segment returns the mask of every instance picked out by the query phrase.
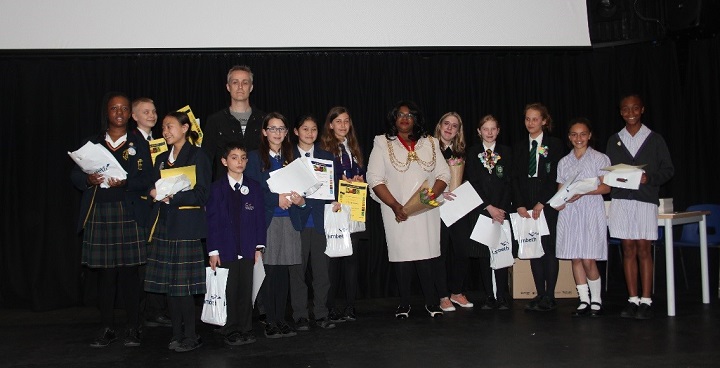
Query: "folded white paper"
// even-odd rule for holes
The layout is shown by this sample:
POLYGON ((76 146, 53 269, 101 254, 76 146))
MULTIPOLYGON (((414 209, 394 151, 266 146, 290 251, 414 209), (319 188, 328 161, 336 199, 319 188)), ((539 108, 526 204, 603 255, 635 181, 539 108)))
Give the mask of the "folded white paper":
POLYGON ((604 183, 612 187, 637 190, 639 187, 641 178, 644 171, 642 169, 645 165, 634 166, 623 164, 619 164, 600 169, 609 172, 604 177, 604 183))
POLYGON ((109 188, 109 181, 111 177, 119 180, 123 180, 127 178, 127 173, 111 153, 100 144, 94 144, 88 141, 84 146, 73 152, 68 152, 69 155, 78 166, 87 174, 94 174, 99 173, 103 175, 104 181, 100 184, 101 188, 109 188))
POLYGON ((307 164, 305 160, 300 159, 296 159, 286 166, 270 173, 270 177, 267 181, 270 191, 274 193, 288 193, 294 191, 303 196, 307 196, 312 194, 319 189, 322 183, 316 179, 311 167, 307 164))
POLYGON ((578 180, 564 184, 561 188, 547 203, 552 207, 557 208, 563 205, 575 195, 585 194, 596 190, 600 182, 598 178, 585 178, 587 179, 578 180))
POLYGON ((506 219, 503 223, 495 222, 492 218, 482 215, 480 215, 476 223, 470 236, 471 239, 487 246, 491 249, 496 249, 501 246, 500 237, 504 230, 503 228, 506 227, 506 234, 510 234, 510 224, 506 219))
POLYGON ((446 200, 443 205, 439 207, 441 219, 442 219, 446 226, 450 226, 474 209, 482 204, 484 202, 474 189, 470 183, 467 181, 450 193, 456 194, 454 200, 446 200))
POLYGON ((156 199, 160 200, 177 193, 183 191, 189 190, 192 184, 189 178, 183 174, 158 179, 155 184, 156 194, 156 199))

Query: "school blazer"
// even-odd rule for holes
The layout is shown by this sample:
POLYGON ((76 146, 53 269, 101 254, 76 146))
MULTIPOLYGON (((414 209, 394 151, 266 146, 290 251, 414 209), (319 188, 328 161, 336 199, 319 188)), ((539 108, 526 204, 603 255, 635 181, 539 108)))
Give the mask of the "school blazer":
MULTIPOLYGON (((299 217, 292 220, 301 224, 303 230, 309 217, 312 213, 313 219, 313 224, 316 231, 324 235, 324 208, 326 203, 330 203, 332 201, 306 198, 306 208, 291 212, 291 217, 299 217)), ((335 163, 333 155, 329 152, 321 149, 317 143, 314 146, 314 150, 313 154, 315 158, 333 161, 334 169, 337 170, 337 163, 335 163)), ((296 159, 300 157, 299 149, 295 145, 294 150, 294 158, 296 159)), ((336 197, 337 199, 337 181, 335 181, 336 197)))
MULTIPOLYGON (((145 226, 150 215, 151 208, 147 200, 147 188, 152 184, 152 162, 147 142, 128 132, 127 137, 127 145, 125 149, 128 153, 125 160, 119 160, 120 165, 128 172, 123 202, 126 210, 131 211, 139 226, 145 226), (135 149, 135 154, 131 155, 129 149, 132 145, 135 149)), ((79 216, 77 227, 77 233, 82 231, 93 207, 96 190, 104 190, 96 186, 87 186, 87 176, 77 164, 71 171, 71 180, 74 186, 82 192, 79 216)), ((104 144, 105 140, 105 131, 84 140, 81 146, 88 142, 104 144)))
POLYGON ((229 182, 227 174, 211 184, 209 197, 206 207, 206 215, 208 226, 208 233, 206 242, 208 251, 219 250, 221 262, 237 260, 239 255, 246 259, 253 259, 257 245, 266 245, 266 238, 265 209, 262 189, 259 183, 245 175, 243 177, 242 185, 248 188, 248 194, 241 194, 240 220, 232 216, 231 207, 234 203, 232 197, 235 193, 229 182), (243 230, 238 234, 235 227, 239 227, 243 230))
MULTIPOLYGON (((558 185, 556 181, 557 175, 557 166, 559 161, 565 154, 564 146, 558 138, 548 136, 548 133, 544 133, 540 146, 547 146, 548 150, 547 158, 539 155, 537 178, 532 180, 528 177, 529 151, 529 140, 527 137, 513 147, 513 179, 512 192, 513 200, 512 206, 516 209, 520 207, 524 207, 530 210, 538 203, 546 204, 558 190, 558 185)), ((545 209, 551 209, 551 206, 545 206, 545 209)))
POLYGON ((492 205, 506 211, 507 213, 514 212, 512 206, 512 152, 510 147, 496 143, 494 152, 501 156, 490 173, 482 163, 479 156, 483 154, 485 149, 482 143, 472 146, 467 154, 465 176, 484 202, 478 209, 479 214, 491 217, 485 207, 492 205))
POLYGON ((208 200, 211 181, 211 165, 208 156, 200 149, 187 141, 183 146, 173 166, 169 167, 166 162, 171 151, 164 152, 157 156, 155 163, 153 184, 160 178, 160 170, 195 165, 196 184, 193 189, 175 194, 169 204, 159 201, 154 203, 150 227, 151 231, 149 240, 152 240, 156 224, 159 219, 160 210, 166 211, 165 224, 167 228, 169 240, 189 240, 207 238, 207 224, 204 206, 208 200))

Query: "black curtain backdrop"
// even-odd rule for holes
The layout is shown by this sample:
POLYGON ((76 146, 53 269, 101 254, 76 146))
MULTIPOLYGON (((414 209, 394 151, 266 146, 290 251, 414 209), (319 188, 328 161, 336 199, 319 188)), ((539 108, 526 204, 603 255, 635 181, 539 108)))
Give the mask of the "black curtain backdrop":
MULTIPOLYGON (((720 202, 719 194, 711 189, 715 138, 719 135, 714 112, 720 102, 720 42, 717 37, 703 40, 636 44, 588 50, 415 51, 163 53, 0 53, 0 110, 2 114, 2 200, 5 207, 0 254, 0 305, 45 310, 81 304, 94 287, 88 270, 80 266, 80 236, 75 232, 80 194, 70 184, 69 173, 73 163, 66 153, 79 148, 82 139, 101 130, 100 112, 102 95, 111 90, 125 91, 131 98, 146 96, 154 99, 160 116, 189 104, 201 122, 213 112, 228 105, 229 98, 224 86, 227 71, 233 64, 249 64, 256 75, 251 104, 267 112, 278 111, 291 118, 308 111, 323 120, 327 111, 334 105, 345 105, 350 111, 367 159, 373 138, 384 131, 386 113, 398 99, 414 99, 424 110, 429 131, 445 111, 456 111, 463 117, 465 133, 471 145, 476 142, 475 124, 484 114, 493 113, 501 123, 500 143, 510 144, 524 137, 523 108, 528 103, 539 101, 547 105, 556 124, 552 134, 564 139, 568 119, 582 115, 594 122, 596 147, 603 152, 608 137, 624 126, 617 107, 621 94, 635 91, 643 96, 646 104, 644 123, 664 136, 673 155, 677 174, 663 189, 663 196, 674 197, 676 210, 695 203, 720 202)), ((363 297, 383 297, 397 294, 394 276, 390 269, 378 204, 369 199, 368 231, 361 250, 360 292, 363 297)))

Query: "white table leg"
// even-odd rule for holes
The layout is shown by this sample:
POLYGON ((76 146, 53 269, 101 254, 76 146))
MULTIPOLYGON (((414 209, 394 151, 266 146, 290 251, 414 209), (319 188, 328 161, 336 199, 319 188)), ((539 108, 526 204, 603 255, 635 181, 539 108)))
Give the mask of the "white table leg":
POLYGON ((701 264, 702 290, 703 304, 710 304, 709 287, 708 255, 707 235, 706 224, 706 216, 702 214, 702 219, 699 223, 700 246, 701 264))
POLYGON ((669 218, 664 220, 665 236, 665 246, 666 268, 667 299, 667 310, 668 316, 676 316, 675 307, 675 293, 674 270, 674 260, 673 237, 673 231, 672 222, 669 218))

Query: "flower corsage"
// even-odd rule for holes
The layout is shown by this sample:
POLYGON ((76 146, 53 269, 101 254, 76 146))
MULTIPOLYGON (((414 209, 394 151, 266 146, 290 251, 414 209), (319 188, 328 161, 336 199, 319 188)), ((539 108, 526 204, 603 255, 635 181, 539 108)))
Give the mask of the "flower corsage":
POLYGON ((493 168, 497 165, 497 163, 502 157, 497 153, 489 149, 478 155, 484 167, 487 169, 489 173, 492 173, 493 168))

